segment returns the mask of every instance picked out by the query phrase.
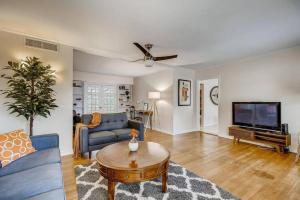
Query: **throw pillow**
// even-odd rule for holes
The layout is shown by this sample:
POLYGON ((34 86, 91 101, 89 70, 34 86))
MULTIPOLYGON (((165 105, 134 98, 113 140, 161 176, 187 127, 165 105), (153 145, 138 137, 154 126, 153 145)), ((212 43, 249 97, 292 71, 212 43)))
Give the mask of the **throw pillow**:
POLYGON ((4 167, 10 163, 22 157, 32 153, 36 151, 34 147, 33 147, 30 139, 28 135, 22 130, 16 130, 11 132, 0 134, 0 157, 1 167, 4 167))

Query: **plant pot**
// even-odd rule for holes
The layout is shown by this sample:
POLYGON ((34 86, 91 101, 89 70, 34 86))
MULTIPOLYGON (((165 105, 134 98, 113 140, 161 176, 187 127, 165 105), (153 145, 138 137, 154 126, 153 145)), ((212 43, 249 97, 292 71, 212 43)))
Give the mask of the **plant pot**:
POLYGON ((139 147, 138 140, 137 142, 136 138, 132 138, 129 143, 128 146, 129 146, 129 150, 133 152, 138 150, 138 145, 139 147))

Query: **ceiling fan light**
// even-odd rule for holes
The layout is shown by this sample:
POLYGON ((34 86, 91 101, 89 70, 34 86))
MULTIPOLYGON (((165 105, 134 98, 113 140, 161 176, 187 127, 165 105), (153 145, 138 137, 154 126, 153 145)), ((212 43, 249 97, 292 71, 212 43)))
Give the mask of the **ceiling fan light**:
POLYGON ((145 67, 152 67, 154 64, 154 60, 152 59, 146 59, 145 62, 145 67))

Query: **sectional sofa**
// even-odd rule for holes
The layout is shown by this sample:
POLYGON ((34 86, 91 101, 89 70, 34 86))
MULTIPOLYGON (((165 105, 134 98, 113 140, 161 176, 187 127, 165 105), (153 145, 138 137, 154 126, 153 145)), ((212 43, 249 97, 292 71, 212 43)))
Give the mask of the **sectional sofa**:
POLYGON ((49 134, 47 135, 39 135, 31 137, 32 143, 37 151, 19 159, 0 169, 0 200, 19 200, 23 199, 36 200, 40 199, 47 200, 64 200, 65 198, 63 178, 61 167, 61 160, 59 148, 59 136, 56 134, 49 134))

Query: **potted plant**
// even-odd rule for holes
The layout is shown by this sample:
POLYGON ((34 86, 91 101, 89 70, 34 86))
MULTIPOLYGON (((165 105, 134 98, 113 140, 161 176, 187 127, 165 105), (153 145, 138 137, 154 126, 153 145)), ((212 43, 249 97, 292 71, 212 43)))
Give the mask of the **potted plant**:
POLYGON ((138 142, 136 138, 138 137, 138 131, 135 129, 131 129, 130 135, 132 138, 129 143, 129 150, 132 151, 137 151, 138 149, 138 142))
POLYGON ((19 62, 8 62, 8 66, 4 67, 7 73, 1 74, 1 78, 7 79, 7 88, 0 91, 9 101, 3 103, 8 106, 8 110, 11 114, 15 113, 19 116, 23 116, 29 122, 30 132, 31 137, 33 133, 33 123, 36 116, 41 116, 46 118, 50 115, 50 111, 58 106, 55 103, 55 93, 52 88, 56 83, 55 77, 54 70, 52 70, 50 65, 44 65, 38 58, 34 57, 26 57, 26 59, 19 62))

